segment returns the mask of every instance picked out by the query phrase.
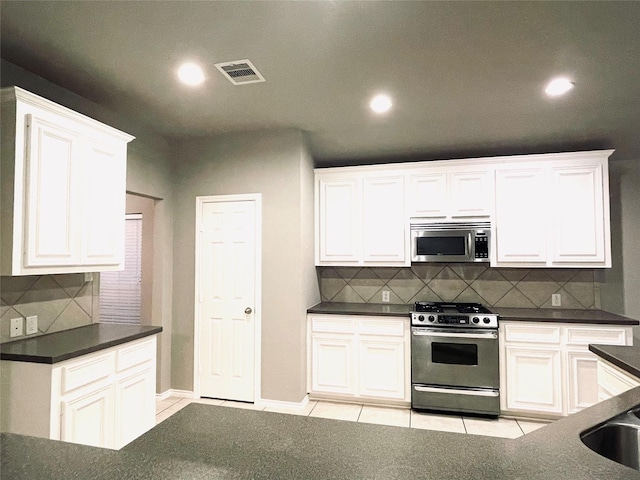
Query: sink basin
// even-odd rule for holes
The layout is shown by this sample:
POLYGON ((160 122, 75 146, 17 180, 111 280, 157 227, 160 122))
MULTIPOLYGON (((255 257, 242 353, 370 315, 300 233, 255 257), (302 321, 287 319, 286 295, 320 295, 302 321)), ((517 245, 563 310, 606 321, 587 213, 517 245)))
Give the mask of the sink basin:
POLYGON ((619 424, 612 421, 581 434, 581 440, 588 447, 595 452, 614 461, 640 471, 640 425, 619 424))

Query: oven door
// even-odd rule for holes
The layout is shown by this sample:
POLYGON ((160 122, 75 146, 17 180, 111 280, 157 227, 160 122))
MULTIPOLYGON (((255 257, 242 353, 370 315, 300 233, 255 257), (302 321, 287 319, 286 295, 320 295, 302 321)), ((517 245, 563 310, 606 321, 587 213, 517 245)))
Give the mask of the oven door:
POLYGON ((499 388, 499 344, 497 330, 484 331, 475 329, 455 329, 416 327, 412 327, 411 348, 411 371, 413 384, 434 385, 469 388, 499 388))

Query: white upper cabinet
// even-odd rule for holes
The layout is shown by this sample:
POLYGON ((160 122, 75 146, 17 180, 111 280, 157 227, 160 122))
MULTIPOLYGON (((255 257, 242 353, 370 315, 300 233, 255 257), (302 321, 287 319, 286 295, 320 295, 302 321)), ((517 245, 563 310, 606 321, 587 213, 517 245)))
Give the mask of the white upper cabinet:
POLYGON ((545 263, 547 258, 546 249, 547 239, 546 230, 547 220, 546 207, 547 197, 545 185, 545 173, 543 168, 530 167, 520 168, 510 168, 506 166, 496 169, 496 213, 495 218, 496 256, 498 262, 508 262, 545 263))
POLYGON ((2 146, 1 167, 2 186, 1 223, 3 244, 0 271, 1 275, 23 275, 112 270, 122 268, 124 246, 124 220, 126 185, 126 146, 133 137, 16 87, 2 89, 2 146))
POLYGON ((361 246, 360 179, 355 176, 316 176, 316 265, 337 263, 346 264, 350 263, 357 264, 361 257, 361 246))
POLYGON ((553 190, 551 212, 552 216, 553 246, 552 262, 557 263, 593 263, 604 264, 610 261, 608 257, 609 247, 609 236, 604 227, 609 224, 608 209, 604 208, 603 176, 605 168, 601 163, 583 165, 576 161, 575 164, 561 167, 552 167, 550 171, 553 190))
POLYGON ((404 265, 406 260, 406 237, 404 216, 402 213, 404 209, 404 178, 401 174, 396 176, 376 176, 363 178, 363 193, 362 198, 363 220, 363 236, 362 240, 363 248, 363 262, 369 264, 379 263, 404 265))
POLYGON ((408 230, 405 225, 404 206, 404 175, 365 174, 346 170, 344 174, 334 169, 326 169, 334 171, 316 171, 316 265, 409 265, 408 248, 408 230))
POLYGON ((611 267, 608 171, 608 158, 613 150, 483 158, 475 159, 316 169, 316 265, 409 266, 411 257, 409 237, 411 219, 434 223, 488 221, 493 228, 490 253, 491 266, 508 267, 611 267))
POLYGON ((611 267, 608 173, 608 158, 612 151, 604 151, 566 153, 519 157, 523 162, 503 162, 496 167, 495 186, 495 200, 494 243, 495 261, 492 266, 587 267, 611 267))
POLYGON ((487 166, 462 166, 453 160, 448 166, 436 168, 428 164, 421 168, 409 174, 407 198, 407 207, 410 217, 417 217, 439 221, 445 221, 484 218, 485 220, 490 217, 493 209, 493 194, 492 169, 487 166))

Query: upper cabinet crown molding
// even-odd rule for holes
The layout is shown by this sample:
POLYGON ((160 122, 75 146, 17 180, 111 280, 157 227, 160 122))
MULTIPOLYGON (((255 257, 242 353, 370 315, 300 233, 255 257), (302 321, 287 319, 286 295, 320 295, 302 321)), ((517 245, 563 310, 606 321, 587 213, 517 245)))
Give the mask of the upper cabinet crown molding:
POLYGON ((124 241, 124 220, 126 185, 126 146, 134 137, 55 103, 16 87, 0 90, 2 105, 2 146, 0 164, 2 185, 0 232, 2 239, 2 258, 0 262, 0 275, 28 275, 113 270, 120 269, 123 263, 124 241))

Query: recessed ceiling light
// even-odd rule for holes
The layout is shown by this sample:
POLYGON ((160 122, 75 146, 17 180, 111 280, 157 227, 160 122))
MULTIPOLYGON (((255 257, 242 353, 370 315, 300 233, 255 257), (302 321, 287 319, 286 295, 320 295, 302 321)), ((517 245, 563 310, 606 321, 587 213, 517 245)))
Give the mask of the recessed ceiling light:
POLYGON ((554 79, 548 84, 545 90, 546 95, 554 97, 562 95, 568 92, 574 87, 574 83, 567 78, 562 77, 554 79))
POLYGON ((387 95, 383 94, 379 94, 374 97, 370 102, 370 107, 374 112, 379 113, 385 113, 391 108, 392 104, 391 98, 387 95))
POLYGON ((194 63, 183 63, 179 68, 177 72, 178 77, 182 83, 191 86, 196 86, 201 84, 204 82, 205 78, 204 72, 200 66, 194 63))

